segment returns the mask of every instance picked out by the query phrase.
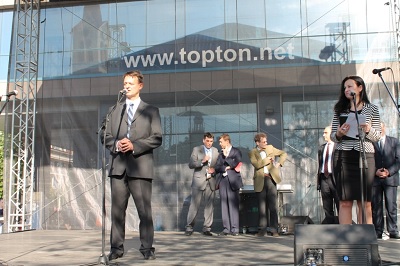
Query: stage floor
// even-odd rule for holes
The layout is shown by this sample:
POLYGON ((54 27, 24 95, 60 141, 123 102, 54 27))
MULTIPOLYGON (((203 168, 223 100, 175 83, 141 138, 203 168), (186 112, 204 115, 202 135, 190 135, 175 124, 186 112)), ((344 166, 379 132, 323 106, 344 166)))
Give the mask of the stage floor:
MULTIPOLYGON (((137 232, 127 232, 124 257, 108 263, 110 265, 180 265, 294 265, 294 235, 288 235, 277 237, 266 236, 258 237, 252 234, 241 234, 237 236, 203 236, 200 232, 196 232, 190 237, 184 235, 184 232, 174 232, 156 231, 155 236, 156 260, 145 261, 138 250, 140 245, 137 232)), ((0 234, 0 265, 4 266, 83 265, 106 265, 99 262, 102 252, 102 236, 101 231, 89 230, 38 230, 36 231, 28 231, 6 234, 0 234)), ((387 240, 378 240, 379 253, 383 262, 382 265, 400 265, 400 240, 385 239, 387 240)), ((105 255, 109 252, 109 232, 106 232, 105 255)), ((312 231, 309 236, 312 238, 312 231)))

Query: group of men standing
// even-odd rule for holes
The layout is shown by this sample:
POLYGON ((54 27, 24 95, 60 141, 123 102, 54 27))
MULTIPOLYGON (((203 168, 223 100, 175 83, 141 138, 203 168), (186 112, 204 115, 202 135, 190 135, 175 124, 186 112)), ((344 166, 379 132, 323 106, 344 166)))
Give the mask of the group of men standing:
MULTIPOLYGON (((203 144, 193 148, 189 164, 189 168, 194 170, 191 188, 191 202, 189 208, 185 233, 188 236, 192 235, 195 221, 203 199, 205 203, 204 214, 203 235, 212 236, 211 229, 213 221, 215 192, 219 189, 221 200, 223 231, 218 235, 239 235, 239 191, 243 184, 239 169, 242 161, 242 155, 239 149, 232 147, 228 133, 221 135, 219 139, 221 151, 213 147, 214 137, 211 133, 205 133, 203 137, 203 144)), ((375 154, 376 173, 372 189, 372 206, 373 222, 378 240, 382 238, 385 223, 384 212, 386 213, 387 230, 390 238, 400 239, 400 235, 397 225, 397 186, 399 186, 400 152, 400 147, 398 139, 385 135, 385 124, 381 122, 382 134, 380 141, 374 144, 375 154)), ((287 153, 267 144, 267 134, 259 133, 254 136, 255 148, 248 153, 250 161, 254 168, 254 191, 257 195, 259 215, 259 229, 256 236, 264 236, 268 230, 273 236, 278 236, 277 186, 281 181, 279 168, 285 163, 287 153), (269 225, 267 218, 269 209, 269 225), (274 160, 279 157, 279 162, 274 160)), ((325 127, 323 134, 325 143, 318 148, 318 164, 317 189, 321 192, 322 202, 325 217, 322 224, 335 224, 339 222, 335 213, 339 213, 339 199, 333 174, 333 164, 335 145, 330 139, 331 127, 325 127)))
MULTIPOLYGON (((400 152, 399 139, 386 135, 386 128, 384 123, 381 123, 381 138, 377 143, 373 143, 375 150, 375 176, 372 188, 372 216, 376 234, 378 239, 382 239, 382 235, 384 231, 384 211, 386 214, 386 222, 389 238, 400 239, 400 235, 397 224, 397 186, 399 186, 400 152)), ((333 156, 335 149, 335 143, 331 141, 331 127, 325 127, 323 134, 325 143, 319 147, 318 154, 319 170, 317 180, 317 188, 321 193, 322 200, 325 217, 322 223, 327 224, 333 224, 338 223, 338 219, 335 215, 335 211, 339 212, 339 198, 336 189, 335 180, 333 176, 333 156)))
MULTIPOLYGON (((242 162, 242 155, 240 150, 232 146, 229 134, 222 134, 219 138, 219 143, 221 147, 220 153, 213 145, 214 136, 210 133, 205 133, 203 137, 203 145, 194 147, 190 158, 189 167, 194 170, 193 175, 191 201, 187 218, 187 223, 185 233, 188 236, 192 235, 197 214, 199 210, 202 199, 205 203, 204 214, 203 235, 212 236, 211 229, 213 218, 215 191, 219 189, 221 201, 221 206, 223 230, 219 235, 225 236, 230 235, 236 236, 239 235, 239 205, 240 199, 239 190, 243 185, 240 170, 242 162)), ((284 164, 287 156, 286 152, 267 144, 267 136, 263 133, 257 133, 254 138, 256 147, 248 153, 251 162, 254 167, 254 190, 257 195, 259 205, 259 230, 256 236, 264 236, 267 232, 267 208, 269 208, 270 216, 270 233, 274 236, 278 236, 277 185, 281 180, 279 168, 284 164), (279 162, 274 160, 279 157, 279 162)))

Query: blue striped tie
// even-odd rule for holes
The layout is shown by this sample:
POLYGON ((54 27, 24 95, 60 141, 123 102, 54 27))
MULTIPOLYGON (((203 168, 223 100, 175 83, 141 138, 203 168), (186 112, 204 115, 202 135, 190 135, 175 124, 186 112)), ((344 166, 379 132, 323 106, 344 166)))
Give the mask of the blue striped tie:
POLYGON ((134 104, 132 103, 130 103, 128 107, 127 113, 128 115, 128 130, 127 137, 129 137, 129 130, 132 123, 134 114, 133 113, 133 108, 134 104))

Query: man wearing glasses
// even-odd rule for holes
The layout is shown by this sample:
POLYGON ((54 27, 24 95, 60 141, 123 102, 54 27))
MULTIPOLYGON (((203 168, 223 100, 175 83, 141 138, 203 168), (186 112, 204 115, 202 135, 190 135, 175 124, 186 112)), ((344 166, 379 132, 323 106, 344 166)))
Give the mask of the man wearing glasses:
POLYGON ((259 206, 259 230, 256 236, 264 236, 267 232, 268 221, 267 218, 267 204, 270 214, 270 231, 273 236, 279 236, 278 231, 277 190, 277 184, 281 182, 280 169, 284 163, 287 157, 287 153, 272 146, 267 144, 267 135, 264 133, 259 133, 255 135, 254 139, 256 147, 249 152, 250 161, 254 168, 254 190, 258 198, 259 206), (279 157, 279 161, 275 161, 276 157, 279 157))

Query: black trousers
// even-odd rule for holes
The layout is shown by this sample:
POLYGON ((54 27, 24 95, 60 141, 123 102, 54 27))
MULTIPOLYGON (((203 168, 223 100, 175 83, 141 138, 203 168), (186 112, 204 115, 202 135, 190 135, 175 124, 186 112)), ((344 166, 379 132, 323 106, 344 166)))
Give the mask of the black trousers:
POLYGON ((265 231, 268 224, 267 208, 269 209, 270 221, 269 225, 272 232, 277 232, 278 226, 277 195, 278 197, 276 184, 271 177, 264 177, 264 186, 262 191, 257 193, 259 205, 259 228, 265 231))
POLYGON ((125 227, 126 211, 130 195, 132 195, 138 214, 140 222, 139 223, 139 232, 141 245, 139 249, 142 254, 149 250, 154 251, 153 245, 154 237, 154 229, 153 224, 151 203, 152 187, 152 179, 135 178, 124 175, 123 176, 110 178, 111 182, 111 196, 112 200, 111 211, 111 219, 112 221, 110 239, 111 251, 119 253, 124 252, 125 227))
POLYGON ((336 206, 337 214, 339 211, 339 198, 337 192, 336 187, 334 183, 332 174, 331 174, 327 177, 322 173, 320 174, 321 182, 321 194, 323 207, 325 215, 325 218, 323 222, 325 224, 334 224, 338 222, 335 220, 334 209, 335 204, 336 206))

